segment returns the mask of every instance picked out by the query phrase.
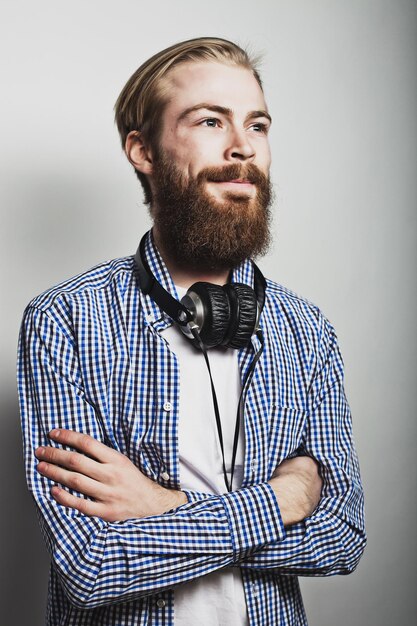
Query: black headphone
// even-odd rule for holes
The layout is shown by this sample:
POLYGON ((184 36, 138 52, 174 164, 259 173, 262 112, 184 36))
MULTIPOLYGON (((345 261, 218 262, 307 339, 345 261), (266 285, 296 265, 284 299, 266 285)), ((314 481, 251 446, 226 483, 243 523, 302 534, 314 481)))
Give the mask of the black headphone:
POLYGON ((203 345, 208 348, 220 345, 237 349, 248 345, 252 337, 258 329, 258 323, 265 299, 266 280, 257 265, 253 262, 254 272, 254 289, 243 283, 231 283, 221 286, 206 282, 196 282, 188 290, 185 296, 179 302, 162 287, 153 274, 147 262, 145 255, 145 245, 147 233, 142 238, 134 258, 141 288, 144 293, 149 295, 161 309, 167 313, 180 327, 185 334, 195 341, 196 331, 203 345))

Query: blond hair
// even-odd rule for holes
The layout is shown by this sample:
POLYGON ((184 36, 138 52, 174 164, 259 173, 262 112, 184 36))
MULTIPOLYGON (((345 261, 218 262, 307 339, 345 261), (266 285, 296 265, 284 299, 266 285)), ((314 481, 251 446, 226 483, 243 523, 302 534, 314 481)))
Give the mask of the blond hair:
MULTIPOLYGON (((131 131, 139 131, 145 143, 157 150, 161 127, 160 119, 168 99, 167 94, 163 87, 163 78, 175 67, 182 63, 193 61, 215 61, 227 64, 240 66, 251 70, 262 90, 262 84, 257 68, 258 59, 250 56, 248 52, 232 42, 224 39, 209 37, 202 37, 181 42, 173 45, 156 54, 142 64, 129 79, 120 94, 115 105, 115 118, 119 132, 122 145, 124 149, 127 136, 131 131)), ((143 187, 146 203, 150 203, 152 199, 149 183, 145 175, 140 172, 135 171, 143 187)))

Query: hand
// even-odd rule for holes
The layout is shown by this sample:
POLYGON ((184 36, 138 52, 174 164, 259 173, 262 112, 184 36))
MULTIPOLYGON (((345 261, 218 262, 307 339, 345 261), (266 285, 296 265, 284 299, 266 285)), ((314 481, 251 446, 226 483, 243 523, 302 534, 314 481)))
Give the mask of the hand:
POLYGON ((90 500, 75 496, 58 486, 52 487, 51 494, 58 503, 77 510, 88 516, 97 516, 108 522, 121 521, 131 518, 139 518, 160 514, 186 503, 188 499, 183 492, 162 487, 147 477, 132 463, 128 457, 96 440, 88 435, 69 430, 52 430, 48 436, 54 441, 79 451, 68 451, 53 447, 40 447, 34 452, 40 462, 36 468, 40 474, 62 485, 91 498, 90 500))
POLYGON ((318 463, 311 458, 306 456, 301 456, 284 460, 276 469, 269 483, 273 488, 279 504, 282 519, 285 526, 289 526, 301 521, 310 516, 317 506, 320 500, 322 484, 322 480, 318 471, 318 463))

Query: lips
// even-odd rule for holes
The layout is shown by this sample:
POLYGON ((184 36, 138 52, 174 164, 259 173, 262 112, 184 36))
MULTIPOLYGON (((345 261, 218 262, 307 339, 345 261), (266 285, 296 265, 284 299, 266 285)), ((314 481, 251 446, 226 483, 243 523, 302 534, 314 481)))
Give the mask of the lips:
POLYGON ((245 178, 246 179, 232 179, 229 178, 225 179, 212 179, 208 181, 211 182, 226 183, 241 184, 253 184, 253 181, 250 180, 245 178))

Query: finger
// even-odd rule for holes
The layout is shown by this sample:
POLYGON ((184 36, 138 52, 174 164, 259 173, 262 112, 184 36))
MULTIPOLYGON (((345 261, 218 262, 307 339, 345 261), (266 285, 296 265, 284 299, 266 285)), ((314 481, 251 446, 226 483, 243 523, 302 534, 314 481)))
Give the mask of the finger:
POLYGON ((105 488, 101 483, 90 478, 77 473, 69 471, 56 465, 41 461, 37 467, 37 471, 42 475, 49 479, 86 496, 99 500, 105 497, 105 488))
POLYGON ((51 490, 51 494, 55 501, 64 506, 77 510, 81 513, 88 516, 100 516, 101 507, 98 503, 75 496, 58 486, 54 486, 51 490))
POLYGON ((100 481, 104 480, 105 476, 103 466, 101 463, 88 457, 83 454, 49 446, 43 446, 35 450, 35 454, 36 458, 42 461, 63 467, 69 470, 100 481))
POLYGON ((48 435, 51 439, 64 445, 72 447, 94 459, 101 462, 110 462, 118 452, 98 441, 89 435, 71 430, 63 429, 53 429, 48 435))

